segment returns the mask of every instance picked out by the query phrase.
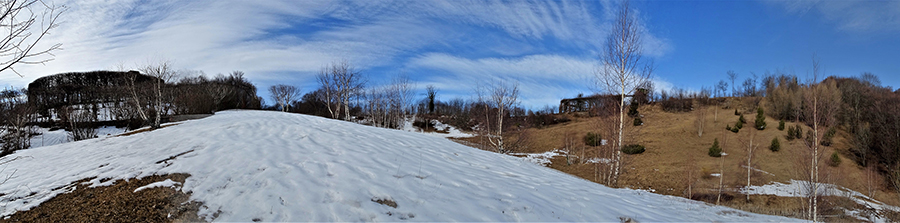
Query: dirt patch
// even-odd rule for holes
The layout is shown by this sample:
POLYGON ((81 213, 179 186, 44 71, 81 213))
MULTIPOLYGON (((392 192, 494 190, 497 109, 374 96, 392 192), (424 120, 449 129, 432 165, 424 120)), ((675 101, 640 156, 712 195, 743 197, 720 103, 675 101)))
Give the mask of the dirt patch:
POLYGON ((384 198, 374 198, 370 201, 374 201, 373 202, 388 206, 395 208, 398 206, 396 202, 390 199, 384 198))
MULTIPOLYGON (((128 136, 133 135, 139 133, 152 131, 157 129, 148 128, 144 128, 142 129, 136 130, 124 133, 117 135, 118 136, 128 136)), ((181 123, 176 123, 172 124, 165 124, 161 125, 159 129, 160 129, 171 126, 179 125, 181 123)))
POLYGON ((169 179, 183 184, 188 174, 153 175, 140 179, 119 180, 109 186, 89 188, 81 183, 89 180, 82 180, 72 184, 78 188, 70 193, 61 194, 30 210, 17 212, 6 219, 0 220, 0 222, 197 222, 202 221, 197 215, 201 202, 189 201, 190 193, 185 193, 170 187, 156 187, 134 192, 139 187, 169 179))

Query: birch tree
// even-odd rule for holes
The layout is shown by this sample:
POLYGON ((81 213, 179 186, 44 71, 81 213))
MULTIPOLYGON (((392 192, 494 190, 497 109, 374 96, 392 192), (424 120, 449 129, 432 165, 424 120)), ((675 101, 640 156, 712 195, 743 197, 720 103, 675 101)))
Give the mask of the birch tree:
POLYGON ((342 109, 344 114, 343 117, 346 121, 350 121, 350 107, 351 99, 358 96, 363 93, 364 81, 361 71, 356 70, 347 60, 343 60, 334 62, 329 65, 325 66, 317 77, 318 81, 324 90, 329 112, 335 120, 339 118, 342 109))
MULTIPOLYGON (((756 128, 749 128, 748 132, 749 131, 747 143, 747 161, 746 165, 747 173, 747 183, 746 188, 750 189, 751 183, 751 172, 753 168, 752 159, 755 149, 757 149, 760 143, 755 144, 754 146, 753 141, 756 135, 756 128)), ((749 202, 750 200, 750 193, 746 193, 746 201, 749 202)))
POLYGON ((154 129, 159 128, 161 124, 161 117, 163 113, 167 113, 168 107, 172 103, 166 103, 163 92, 166 87, 166 83, 175 78, 177 74, 171 66, 171 62, 166 61, 156 64, 150 64, 140 69, 141 73, 155 78, 148 86, 137 86, 136 79, 138 78, 136 73, 129 73, 128 80, 132 98, 131 100, 132 104, 136 109, 140 117, 154 129))
MULTIPOLYGON (((497 81, 497 82, 477 91, 479 96, 479 100, 489 106, 485 106, 485 115, 491 115, 490 110, 494 110, 493 114, 496 115, 495 123, 486 124, 483 128, 487 131, 488 141, 495 150, 500 153, 506 153, 510 152, 504 143, 503 130, 505 117, 509 115, 510 111, 518 104, 518 100, 519 92, 517 83, 511 85, 507 84, 502 81, 497 81), (490 131, 490 124, 496 124, 494 130, 496 131, 490 131)), ((489 122, 490 118, 486 117, 484 121, 489 122)))
POLYGON ((835 124, 835 116, 838 108, 841 104, 841 99, 840 92, 833 81, 827 81, 822 83, 818 83, 821 73, 818 59, 814 55, 813 60, 812 80, 808 86, 808 91, 804 96, 806 107, 803 109, 806 114, 807 124, 812 127, 807 137, 804 141, 809 153, 809 161, 808 190, 810 191, 808 199, 808 218, 813 221, 818 221, 818 206, 819 192, 821 185, 819 166, 819 161, 823 157, 820 153, 820 141, 827 129, 835 124))
POLYGON ((620 5, 609 34, 606 39, 606 43, 599 56, 600 66, 595 72, 596 81, 600 87, 611 93, 619 95, 618 145, 618 149, 616 153, 612 185, 616 185, 621 166, 621 149, 624 137, 625 99, 626 95, 632 94, 638 85, 648 79, 652 72, 652 63, 642 58, 643 51, 642 44, 642 29, 638 23, 636 15, 632 11, 628 1, 624 1, 620 5))

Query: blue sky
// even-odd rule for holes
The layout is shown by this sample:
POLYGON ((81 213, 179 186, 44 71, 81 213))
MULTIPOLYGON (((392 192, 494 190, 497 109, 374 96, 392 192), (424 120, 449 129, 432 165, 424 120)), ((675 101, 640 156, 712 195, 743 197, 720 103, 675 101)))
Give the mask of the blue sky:
MULTIPOLYGON (((345 59, 368 76, 368 85, 377 86, 402 73, 414 80, 419 91, 429 85, 437 86, 440 100, 473 98, 475 85, 501 80, 520 83, 523 107, 533 109, 557 105, 559 99, 599 91, 593 83, 598 51, 608 31, 614 1, 465 1, 461 0, 377 1, 302 1, 293 0, 239 1, 155 1, 114 0, 110 1, 56 1, 70 8, 61 18, 64 22, 43 44, 62 43, 64 50, 56 52, 55 60, 44 65, 22 66, 17 68, 25 77, 9 72, 0 73, 0 85, 20 87, 39 77, 60 72, 131 68, 162 60, 170 60, 177 69, 205 72, 208 76, 241 69, 260 90, 259 94, 269 100, 267 88, 274 84, 290 84, 302 87, 304 92, 316 89, 315 74, 330 62, 345 59)), ((727 70, 734 70, 742 81, 753 73, 760 75, 777 70, 807 78, 813 55, 818 55, 826 75, 852 76, 869 71, 879 76, 884 85, 900 87, 900 1, 634 1, 633 5, 641 20, 646 58, 655 60, 654 82, 661 88, 675 87, 696 90, 725 79, 727 70)))

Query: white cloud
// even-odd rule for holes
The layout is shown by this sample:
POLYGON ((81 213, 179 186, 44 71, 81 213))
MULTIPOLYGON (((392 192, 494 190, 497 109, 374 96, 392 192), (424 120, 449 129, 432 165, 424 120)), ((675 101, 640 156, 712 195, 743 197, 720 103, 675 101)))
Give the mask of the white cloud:
MULTIPOLYGON (((144 64, 154 58, 170 59, 178 69, 201 70, 208 74, 225 73, 235 70, 245 71, 251 80, 271 83, 278 81, 308 81, 326 63, 345 58, 361 69, 384 67, 419 67, 450 71, 460 76, 448 83, 463 83, 489 77, 517 80, 532 94, 527 97, 545 101, 559 97, 571 97, 572 88, 583 88, 593 69, 594 60, 562 55, 588 55, 596 51, 604 38, 608 21, 598 12, 606 8, 593 1, 468 1, 446 0, 411 1, 296 1, 292 0, 242 1, 149 1, 129 0, 91 1, 71 0, 60 2, 71 9, 60 18, 65 22, 41 46, 62 42, 64 50, 56 52, 55 60, 44 66, 23 66, 18 69, 27 77, 21 78, 10 73, 0 73, 0 82, 4 85, 23 86, 39 77, 62 72, 114 69, 121 64, 129 68, 144 64), (556 52, 557 46, 544 46, 545 42, 566 45, 565 49, 582 49, 586 52, 556 52), (481 56, 465 49, 483 49, 493 55, 481 56), (497 55, 508 55, 504 58, 491 58, 497 55)), ((672 49, 665 39, 647 35, 646 42, 649 56, 661 56, 672 49)))
POLYGON ((473 92, 475 85, 501 80, 508 82, 516 82, 520 84, 523 104, 537 108, 547 104, 556 106, 560 99, 574 96, 578 93, 590 94, 590 82, 595 64, 592 60, 554 55, 533 55, 515 58, 494 58, 468 59, 445 54, 429 54, 412 60, 409 63, 412 69, 427 69, 443 71, 449 74, 448 76, 437 76, 427 80, 437 87, 454 91, 462 91, 473 92))
POLYGON ((837 1, 815 0, 802 0, 798 1, 767 1, 767 3, 773 4, 782 7, 790 13, 802 15, 812 12, 817 13, 830 22, 834 22, 837 29, 841 30, 857 32, 866 31, 896 31, 900 30, 900 1, 837 1))

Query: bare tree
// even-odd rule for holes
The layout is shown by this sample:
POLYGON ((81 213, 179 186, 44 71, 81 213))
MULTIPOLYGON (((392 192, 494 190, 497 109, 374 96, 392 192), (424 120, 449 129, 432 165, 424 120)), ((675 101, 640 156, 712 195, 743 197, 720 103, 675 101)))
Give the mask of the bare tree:
POLYGON ((72 141, 78 141, 88 139, 97 138, 97 130, 89 124, 97 121, 97 116, 85 110, 77 109, 73 106, 67 106, 62 108, 63 112, 66 116, 67 123, 69 130, 68 134, 68 138, 72 141))
POLYGON ((727 92, 728 83, 723 80, 720 80, 716 86, 715 85, 717 92, 719 92, 716 97, 724 97, 726 90, 727 92))
POLYGON ((287 112, 290 105, 295 100, 300 97, 300 89, 295 86, 279 84, 278 85, 274 85, 269 88, 270 93, 272 98, 281 109, 283 112, 287 112))
MULTIPOLYGON (((719 205, 721 200, 721 196, 723 192, 724 188, 724 166, 726 154, 725 156, 724 154, 719 157, 720 161, 719 183, 718 188, 718 192, 716 201, 716 205, 719 205)), ((724 129, 722 130, 723 134, 723 140, 721 146, 722 152, 720 153, 725 153, 727 145, 728 138, 727 136, 728 134, 724 129)))
POLYGON ((732 88, 732 92, 731 96, 734 97, 735 97, 737 92, 737 88, 735 86, 735 81, 737 78, 737 73, 732 70, 728 70, 730 71, 727 71, 728 78, 731 80, 732 84, 731 83, 732 88))
MULTIPOLYGON (((717 92, 720 92, 717 97, 724 97, 725 93, 727 89, 728 85, 724 80, 720 80, 716 86, 715 89, 716 87, 717 92)), ((714 121, 717 122, 717 115, 719 108, 719 104, 720 100, 717 98, 715 99, 716 105, 716 106, 714 110, 714 121)))
POLYGON ((49 55, 53 56, 52 52, 61 48, 61 43, 54 44, 43 50, 35 49, 35 46, 54 29, 59 25, 57 21, 61 14, 66 10, 66 6, 58 6, 38 0, 26 0, 22 1, 12 0, 2 0, 0 3, 0 24, 2 36, 0 40, 0 72, 8 69, 20 76, 23 76, 12 67, 17 64, 42 64, 51 60, 50 58, 40 58, 45 55, 49 55), (39 30, 36 36, 31 31, 36 28, 39 30))
POLYGON ((616 154, 612 186, 617 184, 621 161, 621 148, 624 138, 625 96, 635 91, 636 87, 648 79, 652 72, 653 67, 652 63, 642 59, 642 29, 638 23, 636 16, 632 13, 628 0, 621 3, 614 21, 612 30, 606 40, 606 44, 599 57, 601 65, 595 72, 598 84, 607 91, 620 95, 619 112, 618 150, 616 154))
POLYGON ((704 104, 698 100, 696 103, 695 112, 694 110, 696 120, 695 123, 698 129, 698 137, 702 137, 707 111, 705 110, 709 109, 702 105, 704 104))
POLYGON ((350 121, 350 107, 351 99, 358 96, 363 93, 364 80, 361 73, 353 67, 345 60, 341 60, 333 63, 322 69, 317 79, 325 93, 326 101, 328 104, 328 111, 332 114, 332 118, 337 119, 340 114, 339 110, 343 105, 344 116, 344 120, 350 121), (337 104, 333 109, 332 104, 337 104))
POLYGON ((165 61, 156 64, 150 64, 140 69, 142 73, 155 78, 149 86, 136 86, 136 81, 137 75, 129 75, 129 85, 132 95, 132 102, 139 115, 145 122, 149 123, 152 129, 160 128, 161 122, 161 116, 167 112, 172 103, 166 103, 163 92, 166 87, 166 83, 175 78, 177 74, 171 66, 171 62, 165 61))
POLYGON ((394 96, 391 101, 391 116, 394 118, 393 125, 398 128, 403 127, 399 125, 406 120, 408 114, 412 114, 412 99, 414 95, 413 90, 415 85, 409 77, 402 73, 393 78, 389 90, 394 96))
MULTIPOLYGON (((756 135, 756 128, 748 128, 749 133, 747 143, 747 161, 746 165, 747 173, 747 183, 746 188, 749 189, 751 185, 751 172, 753 168, 752 161, 752 157, 754 153, 755 149, 759 147, 759 142, 754 146, 753 141, 756 135)), ((750 200, 750 193, 746 193, 746 201, 749 202, 750 200)))
POLYGON ((809 152, 809 174, 808 179, 809 183, 808 214, 811 221, 818 221, 818 203, 821 184, 820 186, 819 160, 823 157, 819 152, 820 138, 822 138, 827 129, 835 124, 835 115, 841 102, 840 92, 833 81, 819 83, 820 68, 818 59, 814 55, 813 62, 812 79, 808 87, 809 93, 804 94, 806 103, 808 106, 804 109, 808 118, 807 122, 812 128, 809 133, 805 144, 809 152))
POLYGON ((319 82, 322 93, 322 99, 326 104, 327 109, 332 119, 337 119, 339 114, 338 110, 339 106, 339 103, 336 103, 336 92, 334 80, 333 72, 331 72, 331 67, 327 66, 322 69, 317 77, 317 81, 319 82), (338 107, 334 106, 338 104, 338 107))
MULTIPOLYGON (((491 145, 498 153, 507 153, 511 151, 504 145, 503 130, 505 117, 509 115, 513 107, 518 104, 518 95, 519 97, 518 83, 509 85, 501 81, 496 81, 496 83, 486 86, 485 89, 478 90, 479 101, 486 103, 485 109, 488 110, 492 108, 496 110, 494 114, 496 115, 496 123, 490 123, 492 124, 496 124, 495 131, 490 131, 490 125, 483 127, 488 130, 488 139, 491 145)), ((492 112, 485 112, 486 117, 492 112)), ((491 119, 485 118, 486 121, 491 119)))

